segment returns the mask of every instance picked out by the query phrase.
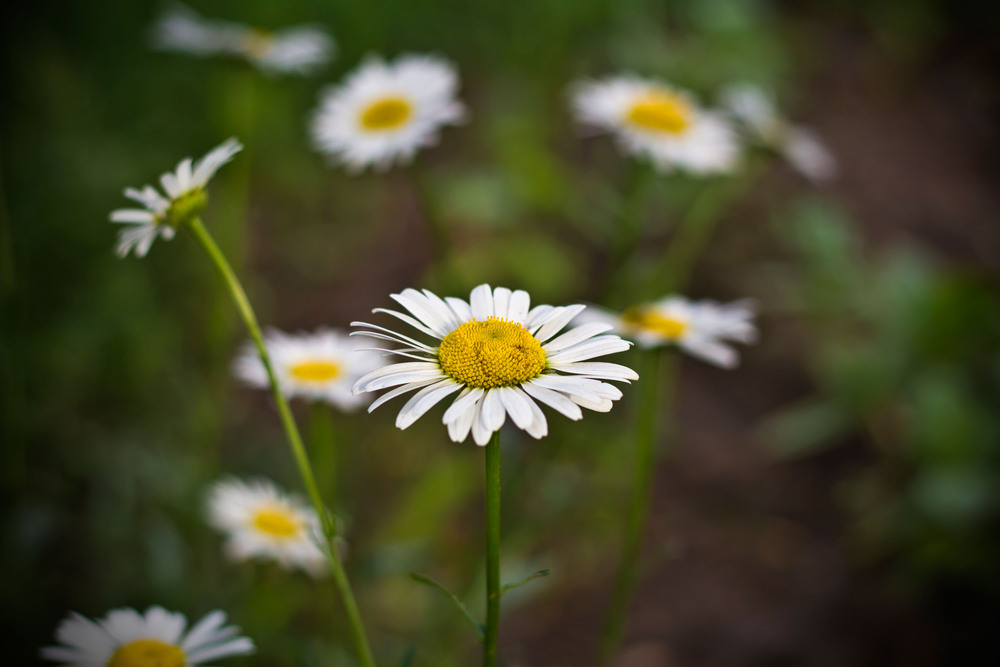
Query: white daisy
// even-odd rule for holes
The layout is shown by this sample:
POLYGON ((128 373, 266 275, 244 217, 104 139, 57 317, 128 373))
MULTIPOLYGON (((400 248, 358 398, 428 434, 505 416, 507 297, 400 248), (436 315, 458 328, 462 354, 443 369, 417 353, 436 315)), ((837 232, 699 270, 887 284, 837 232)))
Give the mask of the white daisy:
POLYGON ((240 630, 235 626, 223 626, 227 615, 219 610, 209 613, 185 633, 187 618, 182 614, 168 611, 158 606, 151 606, 142 614, 131 608, 113 609, 104 618, 95 622, 79 614, 73 613, 60 624, 56 631, 56 638, 62 645, 41 649, 41 656, 45 659, 59 662, 63 665, 83 667, 194 667, 223 657, 252 654, 255 649, 252 640, 246 637, 235 637, 240 630))
POLYGON ((835 177, 837 168, 836 161, 828 150, 810 130, 790 123, 779 115, 772 98, 762 89, 752 84, 742 83, 728 86, 721 95, 722 103, 749 134, 752 140, 780 153, 795 169, 814 182, 822 182, 835 177))
POLYGON ((309 25, 291 27, 271 32, 237 23, 205 19, 186 6, 178 5, 168 10, 154 25, 152 38, 155 47, 165 50, 176 51, 198 56, 231 55, 244 58, 266 73, 308 74, 320 68, 332 59, 334 44, 330 36, 320 27, 309 25))
MULTIPOLYGON (((352 392, 353 385, 362 375, 383 365, 380 355, 366 351, 358 351, 356 342, 343 333, 329 329, 319 329, 315 333, 292 335, 275 330, 267 332, 265 343, 281 388, 289 398, 297 396, 311 400, 324 401, 346 411, 353 410, 368 401, 352 392)), ((235 375, 249 384, 259 388, 269 388, 268 376, 254 346, 248 343, 235 361, 233 368, 235 375)))
POLYGON ((256 479, 246 482, 236 479, 226 479, 213 484, 208 497, 207 512, 209 524, 227 534, 229 539, 225 548, 230 558, 237 561, 258 558, 275 560, 285 568, 299 567, 316 577, 325 574, 326 556, 319 546, 320 523, 314 511, 297 498, 284 493, 267 479, 256 479))
POLYGON ((119 209, 110 214, 110 221, 132 225, 119 232, 116 251, 122 258, 133 250, 135 255, 143 257, 147 254, 153 242, 159 237, 169 240, 173 237, 177 228, 199 214, 207 204, 207 194, 204 188, 220 167, 226 163, 243 148, 235 138, 231 138, 211 151, 193 165, 190 157, 180 162, 175 172, 167 172, 161 176, 160 183, 165 194, 148 185, 141 190, 126 188, 124 192, 125 196, 141 204, 145 208, 119 209))
POLYGON ((739 362, 738 353, 725 341, 731 341, 750 344, 756 342, 758 333, 753 321, 755 314, 751 301, 746 300, 723 304, 705 300, 694 302, 673 294, 657 301, 633 307, 620 314, 593 307, 576 320, 582 322, 602 322, 612 326, 616 332, 646 348, 674 344, 693 356, 724 368, 734 368, 739 362))
POLYGON ((390 64, 378 58, 369 58, 339 86, 327 89, 322 95, 320 105, 312 121, 312 133, 317 149, 355 173, 372 164, 376 170, 385 170, 395 162, 408 163, 420 148, 436 144, 441 126, 459 124, 465 117, 465 108, 457 98, 458 78, 454 65, 444 59, 425 55, 405 55, 390 64))
POLYGON ((572 108, 581 123, 612 132, 627 153, 648 157, 659 170, 678 168, 698 174, 730 172, 737 166, 740 150, 739 138, 728 121, 719 114, 701 109, 690 94, 657 81, 631 76, 619 76, 603 80, 577 82, 572 89, 572 108))
POLYGON ((388 400, 418 389, 400 411, 395 425, 404 430, 442 399, 458 391, 458 396, 446 410, 442 420, 452 441, 461 442, 471 433, 477 445, 487 445, 492 433, 500 429, 508 414, 515 425, 537 439, 547 435, 547 421, 537 402, 543 403, 573 420, 582 419, 582 407, 606 413, 623 392, 602 380, 628 381, 638 379, 636 372, 617 364, 584 360, 626 350, 631 344, 615 335, 599 335, 613 328, 604 322, 587 324, 555 335, 586 308, 582 305, 559 307, 540 305, 529 310, 530 298, 526 292, 480 285, 472 291, 470 301, 449 297, 443 300, 428 290, 408 289, 390 296, 411 314, 380 308, 373 311, 390 314, 439 342, 432 346, 385 328, 361 322, 351 324, 369 329, 353 333, 403 344, 403 348, 382 351, 416 360, 389 365, 365 375, 355 386, 356 393, 395 387, 371 404, 369 412, 388 400))

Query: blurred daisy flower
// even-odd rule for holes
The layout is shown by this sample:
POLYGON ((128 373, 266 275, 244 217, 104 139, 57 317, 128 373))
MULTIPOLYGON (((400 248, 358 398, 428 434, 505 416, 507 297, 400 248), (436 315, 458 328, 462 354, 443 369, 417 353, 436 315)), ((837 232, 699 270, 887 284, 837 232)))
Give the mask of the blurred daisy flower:
POLYGON ((182 614, 168 611, 158 606, 151 606, 142 614, 131 608, 115 609, 96 622, 74 612, 62 622, 56 630, 56 639, 63 645, 41 649, 41 657, 69 666, 90 667, 97 666, 120 667, 196 667, 223 657, 252 654, 256 648, 248 637, 234 637, 240 630, 235 626, 224 626, 226 614, 219 610, 209 613, 185 633, 187 618, 182 614))
POLYGON ((752 84, 742 83, 728 86, 720 96, 723 105, 747 132, 751 140, 780 153, 795 169, 814 182, 828 181, 835 176, 837 168, 836 161, 828 150, 809 129, 791 124, 779 115, 772 98, 761 88, 752 84))
POLYGON ((656 301, 633 307, 620 314, 594 307, 589 308, 577 321, 586 323, 602 322, 612 326, 614 331, 646 348, 674 344, 691 355, 718 366, 729 369, 736 367, 739 361, 737 351, 726 342, 756 343, 758 333, 753 321, 755 314, 751 301, 746 300, 723 304, 705 300, 695 302, 679 296, 671 295, 656 301))
POLYGON ((572 89, 572 107, 579 122, 613 133, 625 151, 635 156, 646 157, 660 170, 682 169, 697 174, 731 172, 737 165, 741 146, 736 132, 721 114, 700 109, 690 94, 657 81, 630 76, 618 76, 602 80, 577 82, 572 89))
MULTIPOLYGON (((362 375, 383 365, 380 355, 366 351, 356 351, 357 343, 346 334, 329 329, 320 329, 313 333, 288 334, 274 330, 268 331, 265 341, 281 389, 289 398, 298 396, 310 400, 326 402, 342 410, 351 411, 367 402, 364 397, 359 397, 352 392, 353 385, 362 375)), ((255 388, 269 389, 268 377, 255 347, 249 342, 234 362, 233 369, 235 375, 255 388)))
POLYGON ((198 56, 230 55, 243 58, 266 73, 306 75, 318 70, 333 58, 334 41, 323 29, 310 25, 291 27, 272 32, 236 23, 205 19, 189 8, 182 5, 176 5, 165 12, 153 27, 152 36, 154 47, 163 50, 180 52, 198 56))
POLYGON ((389 365, 368 374, 355 384, 356 393, 393 388, 370 405, 369 412, 390 399, 418 389, 398 413, 395 426, 405 429, 446 396, 459 393, 442 417, 452 441, 461 442, 471 433, 476 445, 485 446, 493 433, 502 427, 508 414, 515 425, 537 439, 548 434, 547 421, 538 403, 545 404, 573 420, 582 419, 581 407, 607 413, 623 392, 602 380, 627 381, 639 379, 634 371, 622 365, 585 360, 629 349, 630 343, 615 335, 599 335, 613 328, 609 323, 589 323, 555 335, 586 308, 582 305, 559 307, 540 305, 531 308, 528 293, 482 284, 472 291, 470 301, 450 297, 442 299, 427 290, 408 289, 390 296, 410 313, 384 309, 373 310, 391 315, 438 341, 430 345, 383 327, 360 322, 351 325, 367 328, 353 333, 402 344, 401 348, 383 351, 417 360, 389 365))
POLYGON ((258 558, 274 560, 287 569, 299 567, 315 577, 326 573, 326 558, 317 541, 320 534, 320 524, 315 512, 297 498, 284 493, 267 479, 257 479, 247 482, 236 479, 225 479, 214 484, 209 493, 207 505, 208 522, 215 528, 227 534, 229 539, 225 549, 230 558, 238 561, 258 558))
POLYGON ((355 173, 371 165, 378 170, 385 170, 395 162, 408 163, 419 149, 436 144, 441 126, 459 124, 465 117, 465 107, 457 98, 458 76, 454 66, 444 59, 423 55, 406 55, 389 64, 378 58, 369 58, 339 86, 329 88, 324 92, 312 122, 312 133, 316 148, 355 173))
POLYGON ((174 237, 176 229, 201 213, 207 203, 206 185, 219 169, 244 147, 235 139, 231 138, 211 151, 195 164, 189 157, 180 162, 175 171, 163 174, 160 179, 163 193, 148 185, 141 190, 126 187, 125 196, 141 204, 144 208, 117 209, 109 216, 112 222, 130 225, 119 232, 116 251, 122 258, 133 250, 136 256, 143 257, 147 254, 153 242, 159 237, 169 240, 174 237))

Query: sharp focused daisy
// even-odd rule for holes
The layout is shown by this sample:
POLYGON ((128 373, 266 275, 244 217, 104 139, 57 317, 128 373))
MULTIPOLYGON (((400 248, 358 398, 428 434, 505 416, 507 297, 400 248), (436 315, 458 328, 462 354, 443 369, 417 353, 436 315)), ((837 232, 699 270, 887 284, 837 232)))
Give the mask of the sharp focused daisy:
POLYGON ((782 154, 795 169, 814 182, 829 180, 836 175, 836 161, 827 149, 810 130, 790 123, 779 115, 772 98, 763 90, 755 85, 743 83, 733 85, 724 90, 721 96, 723 104, 747 132, 752 140, 782 154))
POLYGON ((441 126, 459 124, 465 117, 465 108, 457 98, 458 78, 454 65, 443 59, 424 55, 405 55, 390 64, 376 58, 369 58, 339 86, 331 88, 324 92, 312 123, 312 134, 317 148, 352 171, 359 171, 370 165, 379 170, 387 169, 395 162, 409 162, 418 150, 437 143, 441 126))
POLYGON ((537 439, 547 435, 547 421, 538 403, 546 405, 575 421, 582 418, 581 407, 607 413, 623 392, 602 380, 627 381, 638 379, 637 373, 622 365, 587 360, 628 349, 630 343, 615 335, 600 335, 613 328, 607 323, 589 323, 556 335, 586 307, 579 305, 556 307, 541 304, 529 309, 530 299, 526 292, 480 285, 472 291, 470 301, 449 297, 442 299, 427 290, 408 289, 390 296, 410 313, 378 308, 373 311, 392 315, 437 341, 430 345, 380 326, 355 321, 352 325, 366 328, 355 333, 401 344, 401 348, 384 351, 416 360, 393 364, 367 374, 354 385, 357 393, 393 388, 370 405, 369 412, 392 398, 417 390, 399 412, 395 425, 404 430, 437 403, 452 394, 459 393, 442 417, 452 441, 463 442, 471 431, 475 443, 483 447, 509 416, 514 424, 537 439))
POLYGON ((148 185, 142 189, 126 188, 125 196, 141 204, 143 208, 120 209, 111 212, 110 221, 130 225, 119 232, 116 252, 122 257, 134 250, 135 255, 143 257, 147 254, 153 242, 159 237, 169 240, 175 235, 176 229, 201 213, 207 203, 206 185, 220 167, 226 163, 244 147, 234 138, 228 140, 208 153, 195 164, 189 157, 180 162, 175 171, 163 174, 160 179, 163 193, 148 185))
POLYGON ((677 168, 700 174, 730 172, 736 167, 740 151, 738 136, 727 121, 719 114, 701 109, 690 94, 657 81, 630 76, 620 76, 597 81, 585 81, 575 84, 572 91, 573 110, 581 123, 612 132, 627 153, 649 158, 658 169, 667 170, 677 168))
POLYGON ((264 72, 305 75, 317 70, 331 60, 334 47, 332 38, 321 28, 309 25, 286 28, 272 32, 236 23, 204 19, 189 8, 177 5, 164 14, 155 25, 153 31, 153 45, 160 49, 182 52, 197 56, 230 55, 244 58, 264 72))
POLYGON ((620 314, 592 307, 577 321, 586 322, 603 322, 612 326, 615 331, 645 348, 674 344, 693 356, 724 368, 734 368, 739 362, 737 351, 725 342, 754 343, 757 338, 757 330, 753 322, 755 314, 750 301, 739 301, 728 304, 721 304, 711 301, 689 301, 683 297, 671 295, 653 302, 633 307, 620 314))
POLYGON ((321 525, 315 512, 298 499, 282 492, 270 480, 256 479, 248 483, 233 478, 215 483, 209 493, 207 505, 208 521, 212 526, 228 535, 226 551, 234 561, 258 558, 275 560, 285 568, 301 568, 314 576, 325 574, 326 558, 317 543, 321 525))
MULTIPOLYGON (((380 355, 369 351, 357 350, 358 344, 344 333, 329 329, 320 329, 313 333, 293 335, 274 330, 268 332, 264 340, 276 374, 282 389, 289 398, 298 396, 306 399, 326 402, 346 411, 353 410, 368 401, 352 392, 353 385, 361 376, 383 365, 380 355)), ((234 362, 234 373, 250 385, 265 389, 269 387, 267 374, 254 346, 248 343, 234 362)))
POLYGON ((41 649, 42 657, 68 666, 91 667, 194 667, 223 657, 252 654, 256 648, 248 637, 234 637, 240 630, 235 626, 224 626, 226 614, 219 610, 209 613, 186 632, 187 618, 182 614, 168 611, 158 606, 152 606, 143 614, 131 608, 113 609, 102 619, 95 622, 74 612, 60 624, 56 632, 56 639, 63 645, 41 649))

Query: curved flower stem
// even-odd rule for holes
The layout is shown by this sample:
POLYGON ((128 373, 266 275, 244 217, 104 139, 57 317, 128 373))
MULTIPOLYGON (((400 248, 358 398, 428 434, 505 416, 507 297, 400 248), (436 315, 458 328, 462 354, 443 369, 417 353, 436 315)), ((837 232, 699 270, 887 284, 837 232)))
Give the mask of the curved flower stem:
POLYGON ((669 405, 672 401, 676 361, 672 352, 659 349, 643 351, 643 365, 635 446, 634 474, 621 560, 616 577, 614 590, 600 641, 598 665, 608 665, 619 645, 625 617, 636 583, 643 535, 649 512, 656 457, 657 415, 669 412, 669 405))
POLYGON ((325 550, 334 582, 339 592, 346 611, 360 661, 364 667, 374 667, 375 663, 367 641, 357 605, 334 541, 336 530, 333 520, 322 501, 311 465, 289 405, 279 385, 256 317, 244 290, 231 267, 200 219, 194 218, 189 224, 192 233, 208 254, 224 279, 257 350, 268 377, 273 396, 295 460, 312 504, 320 519, 326 544, 325 550))
POLYGON ((318 400, 311 403, 310 410, 311 414, 310 421, 309 438, 313 459, 317 461, 317 469, 321 471, 321 478, 329 500, 327 502, 328 511, 336 522, 338 489, 337 456, 336 440, 331 407, 325 402, 318 400))
POLYGON ((500 513, 501 491, 499 430, 493 436, 486 448, 485 457, 485 492, 487 533, 486 534, 486 576, 487 610, 486 630, 484 642, 483 663, 484 667, 495 667, 497 659, 497 646, 501 595, 499 566, 500 562, 500 513))

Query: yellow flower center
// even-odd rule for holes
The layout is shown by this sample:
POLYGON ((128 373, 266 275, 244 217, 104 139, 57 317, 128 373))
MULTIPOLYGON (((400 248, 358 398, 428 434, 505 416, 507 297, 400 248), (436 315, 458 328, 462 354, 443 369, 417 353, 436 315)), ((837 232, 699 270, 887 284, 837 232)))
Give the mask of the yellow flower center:
POLYGON ((247 56, 251 58, 261 58, 265 57, 272 47, 273 40, 269 32, 255 28, 251 28, 244 36, 242 42, 242 47, 247 56))
POLYGON ((106 667, 184 667, 187 659, 185 653, 177 646, 150 639, 139 639, 123 645, 117 649, 108 662, 106 667))
POLYGON ((312 382, 319 383, 332 381, 338 377, 341 373, 341 369, 339 365, 331 361, 319 360, 309 360, 292 365, 288 370, 289 374, 296 379, 305 382, 312 382))
POLYGON ((405 123, 412 114, 412 106, 410 102, 400 97, 388 97, 377 101, 368 106, 362 113, 360 119, 361 126, 366 130, 373 131, 384 131, 397 128, 405 123))
POLYGON ((627 326, 656 333, 670 340, 675 340, 684 335, 689 326, 685 321, 663 315, 651 308, 641 308, 637 307, 626 310, 621 319, 627 326))
POLYGON ((638 99, 628 112, 627 117, 630 122, 644 129, 675 134, 681 133, 689 127, 692 114, 691 104, 683 97, 675 93, 664 91, 651 91, 638 99))
POLYGON ((298 517, 286 508, 278 507, 270 507, 258 511, 254 516, 253 524, 256 529, 274 538, 285 539, 296 536, 301 528, 301 522, 298 517))
POLYGON ((470 387, 485 388, 516 386, 539 375, 546 367, 546 356, 541 344, 522 324, 490 316, 486 321, 473 320, 466 322, 447 335, 441 342, 438 353, 439 362, 443 372, 450 377, 470 387))

